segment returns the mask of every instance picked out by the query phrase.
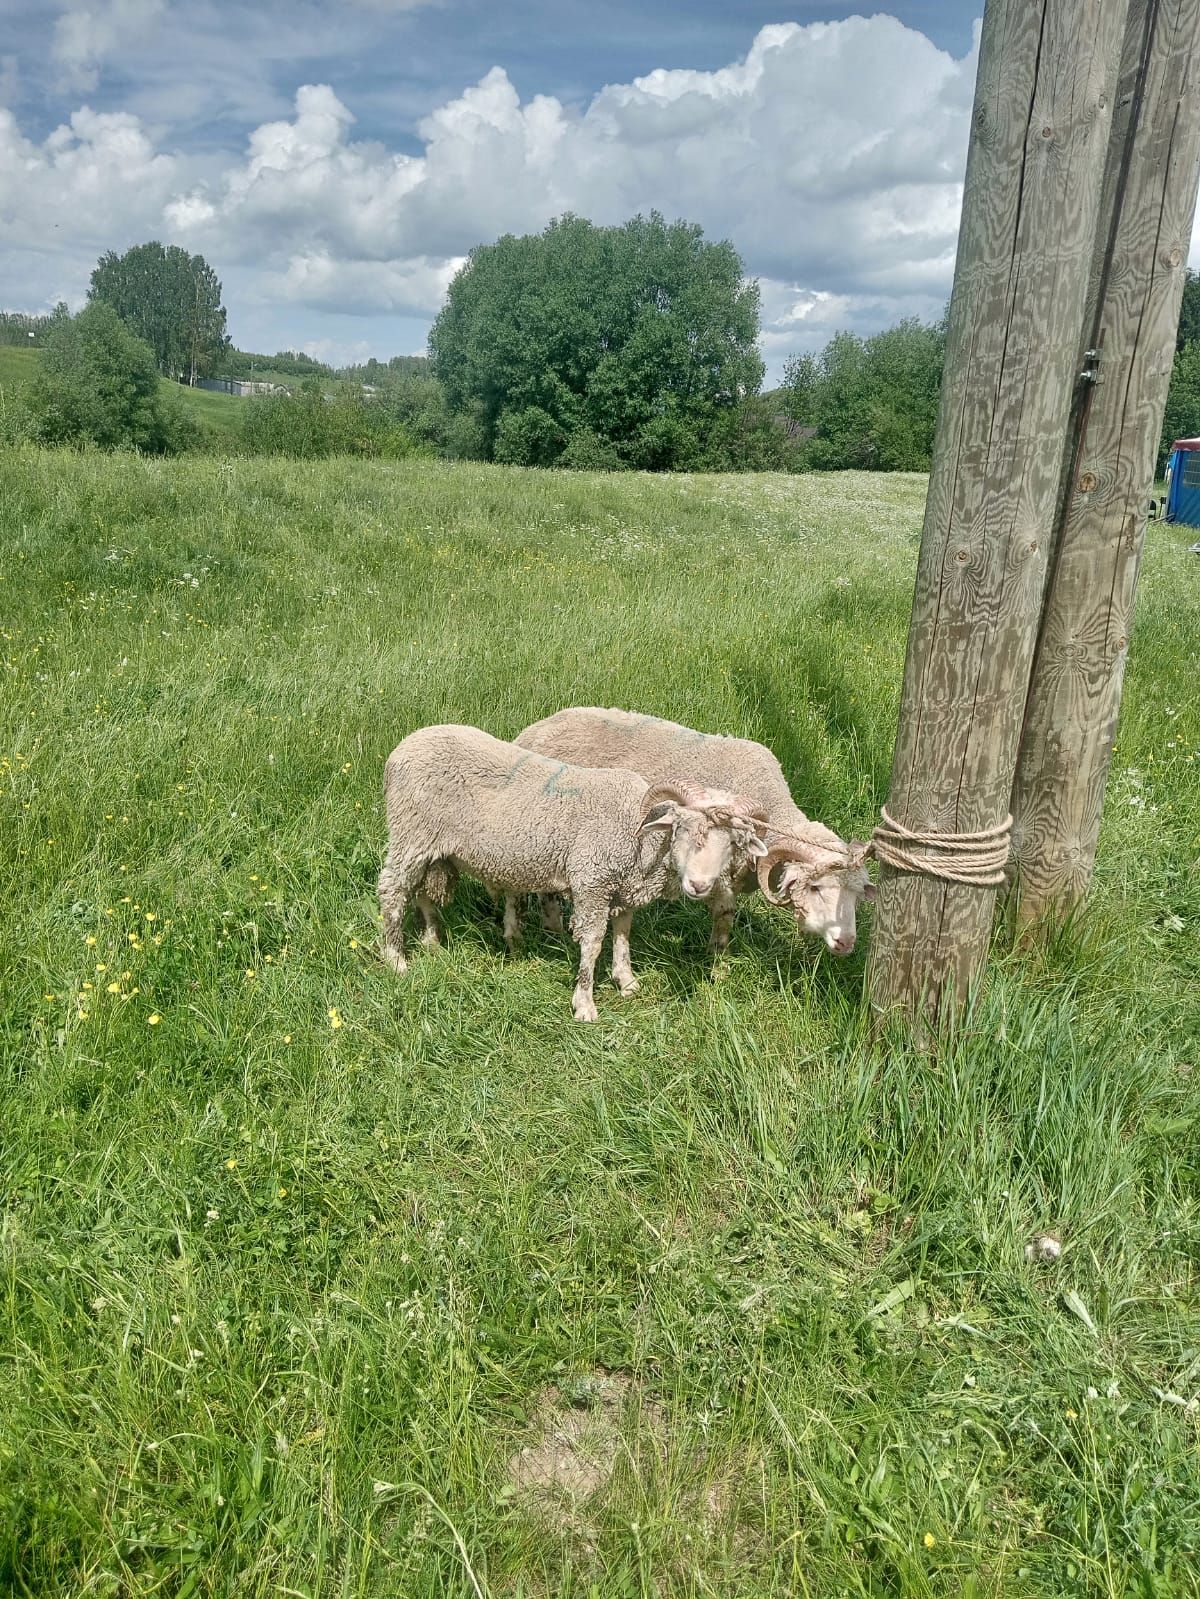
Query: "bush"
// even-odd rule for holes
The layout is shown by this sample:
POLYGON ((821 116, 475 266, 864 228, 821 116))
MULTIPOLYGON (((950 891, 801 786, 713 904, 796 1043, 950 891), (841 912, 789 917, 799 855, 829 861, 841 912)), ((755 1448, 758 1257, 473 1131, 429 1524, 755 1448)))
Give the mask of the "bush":
POLYGON ((106 449, 132 448, 151 453, 173 453, 194 443, 199 431, 192 419, 163 393, 151 347, 128 330, 112 308, 103 302, 94 302, 73 318, 60 314, 46 336, 37 373, 27 393, 28 434, 38 442, 50 444, 90 444, 106 449))
POLYGON ((578 470, 609 471, 622 469, 623 463, 614 446, 591 429, 584 427, 575 430, 570 436, 557 464, 562 467, 578 470))
POLYGON ((496 425, 493 456, 498 463, 526 466, 551 466, 559 460, 566 442, 566 434, 555 418, 538 406, 529 406, 519 410, 509 410, 502 413, 496 425))
POLYGON ((354 385, 327 394, 318 380, 309 379, 295 395, 279 394, 248 399, 242 416, 241 443, 250 453, 309 458, 351 455, 397 460, 434 453, 387 405, 366 400, 354 385))

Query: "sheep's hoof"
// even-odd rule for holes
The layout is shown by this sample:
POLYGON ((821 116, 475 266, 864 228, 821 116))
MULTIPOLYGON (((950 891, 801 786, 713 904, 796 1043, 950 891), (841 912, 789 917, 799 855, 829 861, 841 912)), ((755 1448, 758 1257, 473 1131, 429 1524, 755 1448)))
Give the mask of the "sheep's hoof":
POLYGON ((423 946, 430 948, 440 947, 441 939, 439 932, 436 928, 427 927, 420 936, 420 940, 423 946))
POLYGON ((381 945, 379 951, 380 957, 384 964, 398 975, 404 975, 408 969, 408 963, 402 952, 388 945, 381 945))
POLYGON ((590 1023, 598 1021, 598 1011, 594 1001, 590 996, 575 996, 573 1003, 573 1014, 577 1021, 590 1023))
POLYGON ((617 984, 620 994, 625 997, 632 997, 640 992, 640 981, 632 974, 624 979, 616 979, 617 984))

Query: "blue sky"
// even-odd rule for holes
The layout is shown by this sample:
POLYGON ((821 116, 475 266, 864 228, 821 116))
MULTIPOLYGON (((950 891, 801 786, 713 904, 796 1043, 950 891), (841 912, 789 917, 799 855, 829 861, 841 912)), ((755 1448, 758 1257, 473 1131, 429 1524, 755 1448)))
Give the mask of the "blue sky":
POLYGON ((830 0, 721 4, 714 0, 540 0, 343 0, 335 6, 268 0, 0 0, 0 306, 37 311, 62 298, 79 304, 98 254, 155 236, 202 251, 223 279, 232 335, 243 348, 301 347, 335 360, 416 351, 466 250, 505 231, 531 231, 567 208, 607 223, 651 207, 701 223, 710 236, 732 238, 762 288, 765 353, 773 376, 792 351, 817 348, 840 326, 869 330, 908 314, 936 316, 949 290, 973 79, 976 3, 909 0, 868 16, 830 0))

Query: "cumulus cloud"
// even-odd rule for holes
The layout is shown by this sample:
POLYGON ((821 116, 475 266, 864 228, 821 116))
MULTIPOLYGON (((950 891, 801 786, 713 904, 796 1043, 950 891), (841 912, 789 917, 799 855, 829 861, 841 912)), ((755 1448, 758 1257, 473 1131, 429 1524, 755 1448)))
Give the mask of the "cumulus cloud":
POLYGON ((63 85, 70 89, 90 91, 98 85, 102 63, 124 44, 140 36, 165 11, 165 0, 98 0, 91 6, 69 7, 56 20, 50 54, 60 70, 63 85))
MULTIPOLYGON (((415 154, 356 137, 353 110, 329 84, 300 87, 289 115, 256 126, 239 156, 212 159, 198 181, 196 163, 156 151, 137 118, 82 110, 40 147, 23 141, 12 119, 0 123, 0 209, 41 237, 54 221, 72 238, 124 244, 133 230, 203 250, 222 274, 231 271, 258 296, 325 313, 433 315, 466 251, 507 231, 532 231, 568 209, 607 224, 653 208, 700 223, 711 238, 731 237, 763 287, 764 352, 775 365, 790 350, 819 347, 838 326, 877 326, 903 314, 937 315, 951 284, 976 53, 957 59, 890 16, 763 27, 744 58, 714 72, 665 69, 602 90, 581 107, 544 94, 523 100, 502 67, 496 67, 421 120, 415 154)), ((79 72, 93 70, 124 28, 161 10, 163 0, 99 0, 60 19, 61 56, 79 72)))
POLYGON ((734 238, 751 271, 797 291, 786 319, 772 319, 772 335, 811 331, 883 297, 923 314, 946 298, 952 273, 975 59, 957 60, 893 18, 882 15, 839 22, 762 28, 744 59, 718 71, 662 70, 603 90, 582 110, 541 94, 524 102, 500 67, 420 122, 421 153, 409 156, 353 137, 353 113, 329 85, 308 85, 297 93, 293 117, 264 124, 251 134, 244 157, 214 182, 176 198, 166 212, 173 229, 245 259, 283 258, 283 292, 314 304, 331 304, 344 280, 343 306, 419 305, 422 292, 440 293, 449 274, 436 268, 503 232, 536 229, 567 209, 610 223, 652 208, 700 222, 711 236, 734 238))

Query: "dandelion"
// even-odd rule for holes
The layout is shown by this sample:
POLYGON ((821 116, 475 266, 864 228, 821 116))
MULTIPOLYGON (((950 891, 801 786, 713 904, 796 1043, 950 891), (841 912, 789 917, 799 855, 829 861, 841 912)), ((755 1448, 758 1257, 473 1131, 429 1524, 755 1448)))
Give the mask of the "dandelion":
POLYGON ((292 1034, 284 1034, 282 1040, 285 1045, 289 1045, 292 1041, 292 1034))
POLYGON ((107 963, 97 963, 95 967, 96 974, 104 974, 107 970, 107 963))
POLYGON ((120 981, 114 980, 107 984, 106 990, 108 993, 115 994, 121 991, 120 981))
POLYGON ((256 976, 256 970, 248 967, 245 971, 245 977, 248 979, 254 979, 256 976))
POLYGON ((926 1549, 931 1549, 935 1547, 937 1541, 935 1536, 930 1532, 926 1531, 923 1536, 923 1544, 926 1549))
POLYGON ((154 922, 157 918, 156 913, 147 911, 149 912, 144 913, 144 919, 148 922, 154 922))
POLYGON ((352 937, 349 941, 350 948, 355 949, 359 948, 359 941, 355 938, 352 937))
POLYGON ((159 1025, 162 1019, 160 1014, 156 1012, 149 1014, 147 1021, 148 1026, 155 1026, 159 1025))
POLYGON ((94 985, 89 981, 85 981, 82 985, 83 991, 93 991, 94 985))
POLYGON ((236 1169, 238 1164, 236 1157, 231 1157, 226 1160, 225 1165, 226 1169, 232 1171, 236 1169))
POLYGON ((278 1191, 278 1197, 281 1199, 287 1197, 288 1192, 287 1188, 280 1188, 278 1191))
POLYGON ((1073 1421, 1077 1418, 1077 1413, 1073 1408, 1067 1407, 1065 1411, 1066 1420, 1073 1421))
POLYGON ((95 946, 97 942, 97 939, 95 935, 89 934, 85 939, 86 946, 91 947, 95 946))
POLYGON ((43 996, 45 1002, 50 1003, 56 1001, 57 995, 46 991, 43 996))
POLYGON ((82 1008, 78 1010, 78 1019, 82 1021, 88 1019, 90 1012, 82 1008))
POLYGON ((343 1024, 343 1020, 339 1012, 336 1007, 330 1007, 327 1013, 330 1027, 333 1031, 339 1029, 343 1024))

